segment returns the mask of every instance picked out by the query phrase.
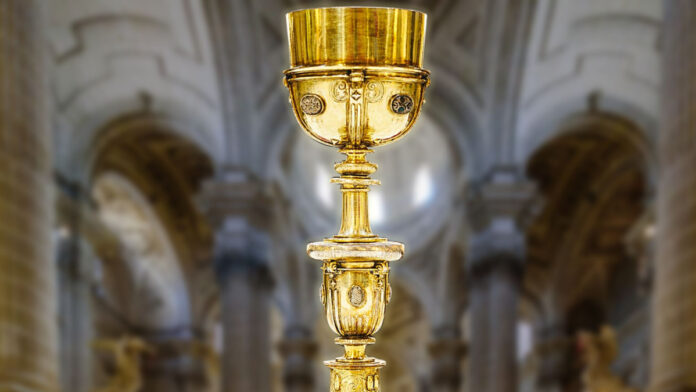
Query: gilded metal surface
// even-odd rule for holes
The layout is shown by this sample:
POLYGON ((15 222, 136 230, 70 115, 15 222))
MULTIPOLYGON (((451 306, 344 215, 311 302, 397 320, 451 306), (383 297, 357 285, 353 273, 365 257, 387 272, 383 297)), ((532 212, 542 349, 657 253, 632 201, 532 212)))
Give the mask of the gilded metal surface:
POLYGON ((311 9, 292 12, 287 15, 291 68, 285 72, 285 83, 289 90, 292 107, 300 125, 316 141, 339 148, 347 158, 334 166, 340 176, 331 181, 340 185, 342 195, 342 219, 338 234, 323 241, 309 244, 307 249, 309 256, 323 262, 321 298, 328 324, 340 337, 335 342, 344 346, 344 356, 324 363, 331 369, 331 391, 359 392, 380 390, 379 372, 386 362, 365 356, 366 345, 374 343, 373 335, 381 328, 385 310, 391 296, 389 281, 389 262, 400 259, 404 251, 403 244, 389 241, 371 232, 368 216, 368 194, 370 185, 377 185, 380 181, 369 178, 378 168, 365 158, 371 147, 379 146, 398 139, 411 129, 422 107, 425 89, 429 83, 429 74, 422 66, 426 15, 416 11, 386 8, 348 8, 311 9))
POLYGON ((420 12, 405 9, 385 8, 338 7, 299 10, 287 14, 287 22, 290 45, 290 62, 292 67, 330 66, 330 65, 363 67, 368 66, 411 67, 422 68, 423 51, 425 35, 426 15, 420 12))

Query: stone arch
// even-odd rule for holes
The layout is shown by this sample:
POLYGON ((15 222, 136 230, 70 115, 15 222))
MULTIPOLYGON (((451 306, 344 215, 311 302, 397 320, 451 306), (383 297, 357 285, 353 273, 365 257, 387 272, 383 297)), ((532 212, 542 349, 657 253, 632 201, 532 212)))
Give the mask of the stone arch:
POLYGON ((125 4, 109 2, 96 4, 88 3, 72 7, 57 3, 48 5, 51 17, 47 21, 47 44, 51 49, 52 97, 54 102, 55 146, 54 158, 56 165, 63 174, 86 185, 89 168, 85 166, 91 148, 106 124, 116 118, 139 115, 152 117, 185 135, 217 163, 224 153, 222 124, 219 112, 218 89, 213 68, 212 49, 209 40, 202 4, 198 2, 169 2, 156 0, 148 3, 132 2, 125 4), (162 12, 163 6, 169 12, 162 12))
POLYGON ((77 123, 64 125, 65 130, 61 129, 57 133, 57 142, 56 165, 59 171, 77 182, 85 185, 89 183, 90 178, 95 162, 99 157, 99 152, 95 148, 103 145, 113 134, 107 131, 117 128, 130 129, 154 128, 164 130, 192 144, 196 149, 201 151, 214 166, 221 163, 224 152, 221 148, 224 144, 211 135, 197 119, 195 115, 184 114, 175 104, 165 110, 158 110, 152 111, 144 107, 131 107, 120 105, 115 102, 109 102, 102 110, 98 109, 91 113, 94 118, 77 123))
MULTIPOLYGON (((543 319, 538 323, 542 328, 558 328, 559 337, 568 343, 563 349, 561 383, 570 388, 579 385, 580 375, 578 371, 580 358, 574 349, 575 334, 580 330, 598 331, 603 324, 611 324, 618 332, 619 343, 645 339, 646 330, 634 322, 641 319, 641 310, 633 305, 611 303, 617 294, 612 292, 617 274, 635 269, 637 261, 630 253, 628 238, 648 210, 657 168, 651 141, 636 123, 615 115, 594 112, 575 115, 564 120, 551 138, 537 148, 527 162, 527 175, 536 180, 545 200, 544 207, 527 231, 528 257, 523 290, 540 299, 543 319), (614 308, 625 308, 623 313, 614 308)), ((641 368, 629 366, 635 354, 621 348, 616 364, 618 370, 633 377, 640 377, 641 368)), ((622 289, 637 291, 638 285, 630 281, 621 285, 622 289)))
POLYGON ((637 127, 630 122, 618 117, 605 115, 581 115, 564 121, 565 127, 552 139, 536 150, 527 163, 528 176, 536 180, 545 202, 541 212, 528 229, 528 263, 526 267, 525 290, 542 299, 546 313, 552 319, 560 317, 580 298, 602 298, 606 292, 605 286, 609 268, 626 257, 625 237, 643 212, 650 194, 652 176, 655 169, 652 153, 637 127), (568 287, 578 288, 571 293, 568 287), (555 282, 551 288, 547 284, 551 281, 555 282), (572 285, 567 279, 574 279, 572 285))
POLYGON ((655 113, 644 110, 638 105, 619 97, 604 93, 596 96, 591 93, 587 95, 579 94, 554 101, 547 106, 542 113, 534 114, 528 114, 517 132, 516 151, 516 161, 523 163, 527 163, 541 147, 550 141, 574 129, 577 121, 589 120, 590 121, 613 120, 613 131, 622 133, 642 150, 646 160, 653 166, 657 165, 653 146, 657 133, 657 117, 655 113), (601 108, 597 107, 596 99, 601 99, 601 108))
MULTIPOLYGON (((205 289, 214 281, 209 263, 212 240, 210 229, 195 204, 195 198, 202 180, 213 174, 213 163, 207 154, 194 142, 182 136, 182 132, 169 127, 167 122, 157 116, 128 116, 116 119, 101 129, 89 149, 91 153, 85 168, 87 186, 96 198, 104 178, 120 178, 117 184, 128 184, 129 191, 122 193, 137 195, 131 198, 138 201, 141 210, 150 211, 148 220, 159 227, 159 242, 171 244, 172 254, 171 274, 180 276, 180 282, 175 285, 178 291, 170 293, 173 298, 185 298, 187 316, 177 327, 190 333, 197 328, 205 309, 205 289)), ((121 243, 131 234, 126 226, 113 231, 121 243)), ((104 208, 97 202, 99 215, 104 208)), ((155 230, 143 227, 144 232, 155 230)))

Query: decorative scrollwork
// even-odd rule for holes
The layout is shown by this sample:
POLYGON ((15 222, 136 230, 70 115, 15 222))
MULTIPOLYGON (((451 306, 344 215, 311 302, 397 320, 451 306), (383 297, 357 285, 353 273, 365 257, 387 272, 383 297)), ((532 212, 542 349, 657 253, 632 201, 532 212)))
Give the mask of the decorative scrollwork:
POLYGON ((377 102, 381 99, 384 93, 384 87, 382 83, 378 81, 371 81, 366 84, 365 91, 365 95, 367 100, 372 103, 377 102))
POLYGON ((331 94, 333 98, 336 102, 343 102, 347 100, 348 96, 348 85, 346 81, 337 81, 333 86, 331 90, 331 94))

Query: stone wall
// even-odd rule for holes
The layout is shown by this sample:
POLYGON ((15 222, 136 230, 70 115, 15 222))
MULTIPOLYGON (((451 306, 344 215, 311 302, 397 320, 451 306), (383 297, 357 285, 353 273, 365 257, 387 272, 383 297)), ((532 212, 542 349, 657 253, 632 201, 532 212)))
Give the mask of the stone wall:
POLYGON ((49 151, 50 142, 45 101, 43 53, 45 49, 42 32, 41 6, 45 2, 38 0, 3 0, 0 4, 0 168, 0 282, 0 391, 57 391, 57 358, 55 280, 51 249, 51 216, 52 204, 49 151))
POLYGON ((696 305, 696 171, 696 56, 696 4, 691 0, 670 0, 665 2, 664 47, 663 67, 664 71, 662 126, 660 138, 661 174, 658 198, 658 232, 654 302, 653 307, 653 339, 652 386, 654 391, 664 392, 689 390, 696 387, 696 305))

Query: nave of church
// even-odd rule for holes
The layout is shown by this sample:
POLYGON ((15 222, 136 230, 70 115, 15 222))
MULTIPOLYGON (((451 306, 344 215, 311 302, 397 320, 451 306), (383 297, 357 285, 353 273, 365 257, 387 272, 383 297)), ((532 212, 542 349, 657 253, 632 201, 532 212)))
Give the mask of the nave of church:
POLYGON ((696 3, 692 0, 397 0, 364 1, 260 0, 0 0, 0 392, 338 392, 322 362, 342 354, 326 319, 320 296, 322 264, 307 257, 306 244, 332 235, 340 224, 341 192, 331 181, 340 154, 307 138, 293 116, 282 74, 289 67, 285 12, 322 6, 383 6, 422 10, 428 14, 424 64, 432 79, 420 117, 408 136, 371 154, 381 184, 369 192, 369 214, 375 233, 406 244, 405 256, 390 267, 390 299, 383 325, 367 354, 386 360, 378 388, 385 392, 696 392, 696 3))

